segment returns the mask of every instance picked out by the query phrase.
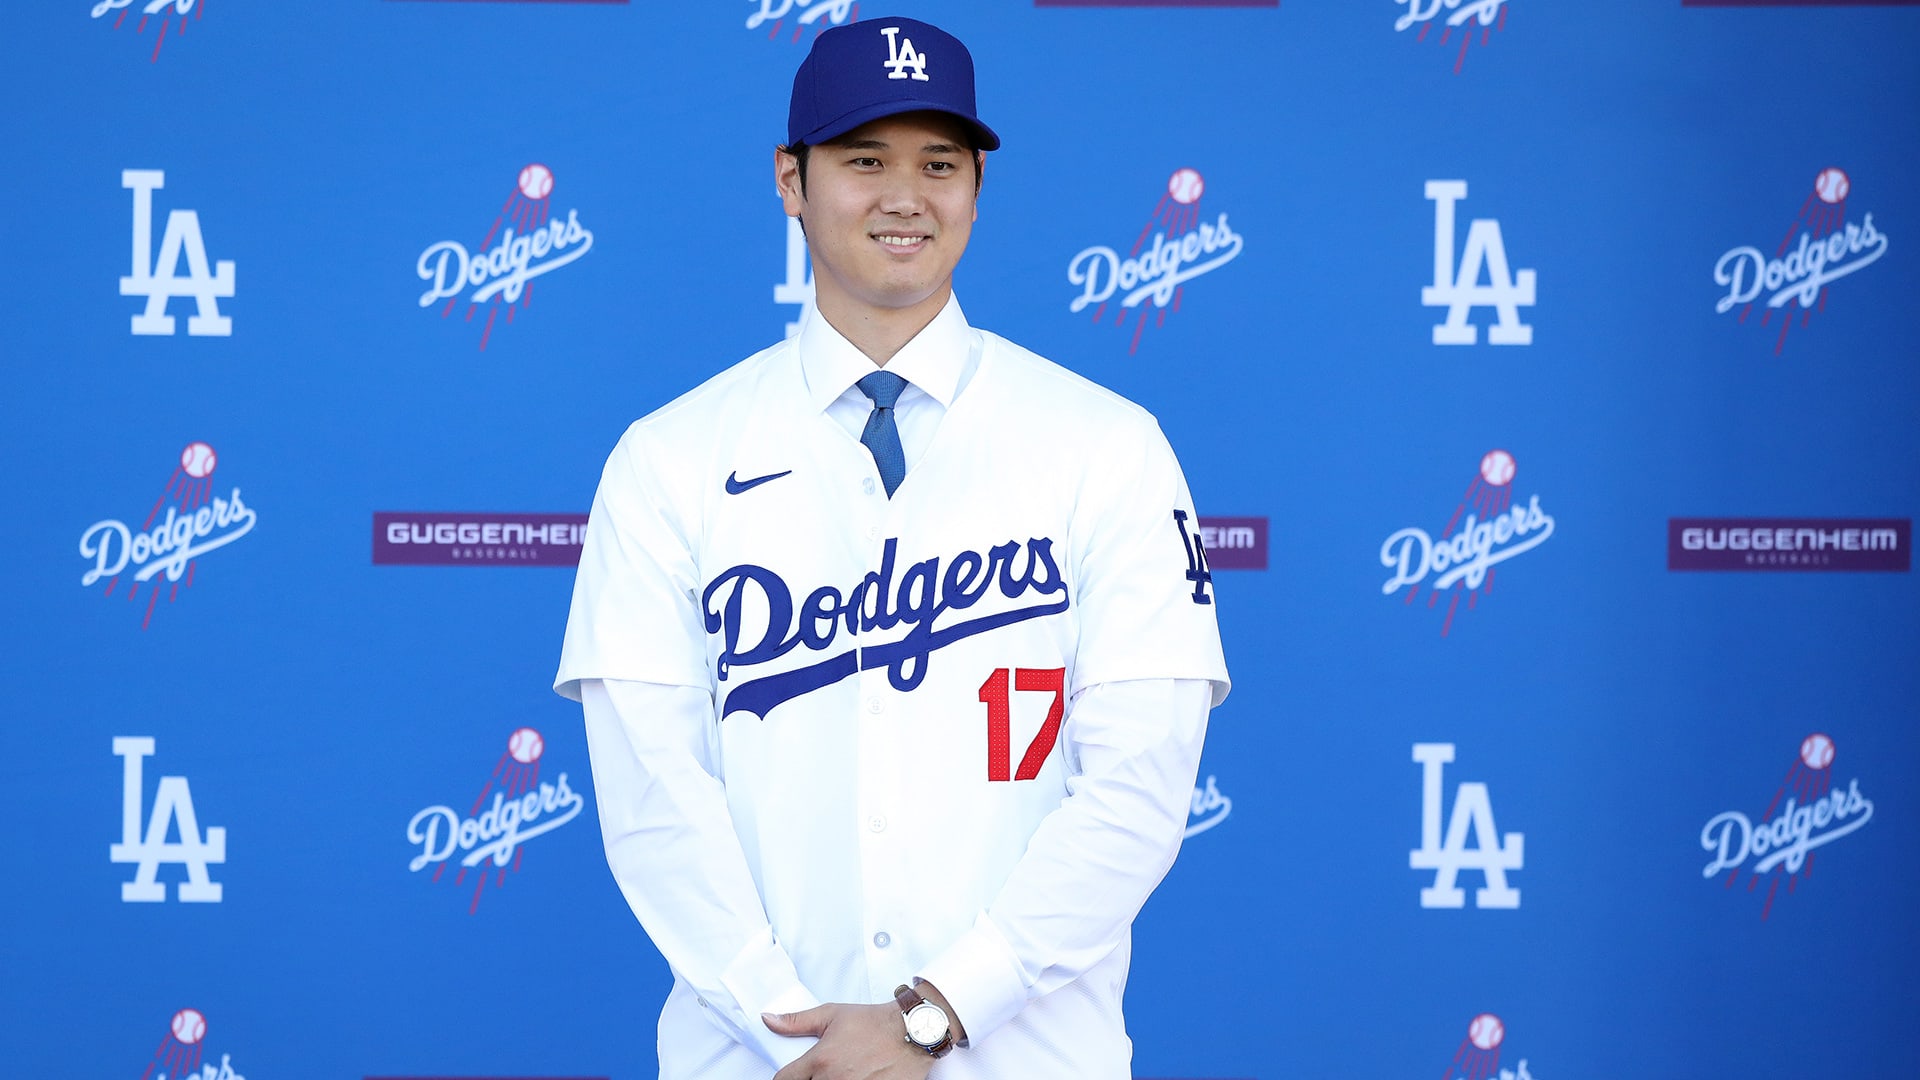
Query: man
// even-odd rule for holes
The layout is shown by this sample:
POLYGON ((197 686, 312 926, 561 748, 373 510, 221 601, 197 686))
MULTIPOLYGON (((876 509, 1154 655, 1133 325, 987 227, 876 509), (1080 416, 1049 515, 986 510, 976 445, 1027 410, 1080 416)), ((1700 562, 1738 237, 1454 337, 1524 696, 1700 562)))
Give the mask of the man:
POLYGON ((787 143, 775 153, 776 188, 807 233, 817 289, 796 337, 753 356, 630 427, 608 462, 593 507, 555 688, 583 701, 607 857, 622 891, 676 976, 658 1025, 661 1074, 665 1079, 1124 1080, 1131 1055, 1120 1013, 1132 919, 1172 862, 1182 835, 1208 712, 1228 688, 1191 498, 1165 438, 1144 410, 965 321, 950 285, 975 217, 984 154, 1000 140, 975 114, 972 61, 961 42, 925 23, 894 17, 823 32, 795 78, 787 143))

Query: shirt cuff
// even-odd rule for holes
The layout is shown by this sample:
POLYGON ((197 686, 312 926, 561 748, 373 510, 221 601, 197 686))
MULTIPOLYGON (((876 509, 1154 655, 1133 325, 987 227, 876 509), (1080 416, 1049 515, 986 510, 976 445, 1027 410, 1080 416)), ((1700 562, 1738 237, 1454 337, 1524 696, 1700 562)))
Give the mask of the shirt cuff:
POLYGON ((968 1038, 968 1045, 975 1045, 1018 1013, 1028 1004, 1028 982, 1010 944, 984 912, 970 929, 922 970, 918 977, 934 985, 952 1007, 968 1038))
POLYGON ((768 930, 748 943, 721 974, 718 981, 732 999, 739 1014, 740 1032, 749 1047, 778 1070, 803 1054, 818 1041, 813 1037, 784 1037, 768 1029, 761 1018, 761 1013, 794 1013, 813 1008, 821 1003, 800 981, 790 958, 768 930))

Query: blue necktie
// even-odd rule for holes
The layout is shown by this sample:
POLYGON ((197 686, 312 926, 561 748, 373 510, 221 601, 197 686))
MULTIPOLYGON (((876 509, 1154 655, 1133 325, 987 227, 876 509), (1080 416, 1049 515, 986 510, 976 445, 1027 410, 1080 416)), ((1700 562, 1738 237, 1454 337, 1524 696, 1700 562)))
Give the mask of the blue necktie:
POLYGON ((857 387, 874 402, 874 408, 863 430, 861 441, 872 453, 888 497, 892 496, 903 479, 905 471, 904 457, 892 408, 909 382, 902 377, 885 371, 878 371, 859 380, 857 387))

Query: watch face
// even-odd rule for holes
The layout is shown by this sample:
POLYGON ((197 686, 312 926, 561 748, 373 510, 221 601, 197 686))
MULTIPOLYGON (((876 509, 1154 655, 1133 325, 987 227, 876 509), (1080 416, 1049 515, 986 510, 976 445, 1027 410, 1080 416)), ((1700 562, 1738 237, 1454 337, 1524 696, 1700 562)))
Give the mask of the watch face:
POLYGON ((948 1036, 949 1024, 947 1018, 938 1007, 928 1002, 922 1002, 907 1013, 905 1019, 908 1036, 914 1042, 924 1047, 936 1046, 948 1036))

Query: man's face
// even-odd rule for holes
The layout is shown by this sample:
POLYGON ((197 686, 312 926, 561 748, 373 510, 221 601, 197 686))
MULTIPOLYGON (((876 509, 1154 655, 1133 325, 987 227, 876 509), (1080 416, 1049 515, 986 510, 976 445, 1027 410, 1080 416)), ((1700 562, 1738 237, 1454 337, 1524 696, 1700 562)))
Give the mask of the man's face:
POLYGON ((802 216, 813 261, 818 303, 827 312, 909 308, 933 300, 944 304, 954 268, 968 243, 977 208, 976 158, 959 123, 941 113, 915 112, 879 119, 810 149, 804 193, 794 157, 776 153, 776 180, 787 215, 802 216))

